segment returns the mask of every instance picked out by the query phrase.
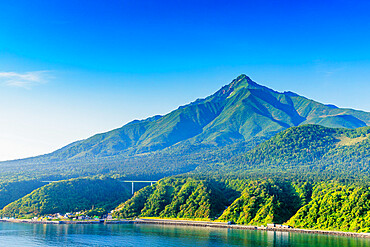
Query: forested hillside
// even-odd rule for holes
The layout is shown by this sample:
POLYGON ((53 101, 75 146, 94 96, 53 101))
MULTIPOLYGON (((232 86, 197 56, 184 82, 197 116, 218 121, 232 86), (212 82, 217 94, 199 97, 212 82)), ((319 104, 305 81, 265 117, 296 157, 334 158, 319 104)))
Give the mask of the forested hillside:
POLYGON ((290 219, 300 207, 306 203, 311 194, 310 185, 304 184, 293 184, 287 181, 267 180, 233 179, 205 179, 193 177, 184 178, 182 177, 164 179, 152 186, 143 189, 135 193, 133 197, 116 208, 114 215, 120 217, 126 218, 139 217, 186 218, 216 219, 227 221, 234 221, 241 224, 247 224, 282 223, 290 219))
POLYGON ((214 179, 207 179, 178 177, 164 179, 155 185, 146 187, 139 191, 130 199, 119 206, 115 209, 114 216, 123 218, 146 217, 153 217, 183 219, 202 219, 222 221, 232 221, 239 224, 252 225, 265 225, 271 223, 288 224, 297 228, 308 228, 347 231, 370 232, 370 225, 369 221, 370 215, 370 192, 366 183, 360 184, 345 183, 336 181, 330 182, 317 182, 299 179, 214 179))
POLYGON ((46 184, 42 182, 34 180, 29 180, 31 181, 8 182, 4 182, 0 184, 0 209, 1 209, 8 204, 30 193, 34 190, 46 184))
POLYGON ((130 193, 120 181, 107 178, 102 179, 96 178, 79 178, 77 179, 65 180, 58 182, 53 182, 35 190, 31 193, 5 206, 1 212, 2 216, 11 217, 29 217, 44 215, 59 213, 74 212, 82 210, 86 210, 94 208, 97 209, 101 208, 103 212, 113 209, 119 202, 124 201, 130 197, 130 193))
POLYGON ((114 215, 125 218, 138 216, 149 217, 185 218, 192 218, 209 219, 219 215, 224 209, 230 199, 234 196, 236 192, 232 191, 222 184, 214 181, 198 180, 191 178, 168 178, 160 181, 151 187, 147 187, 135 193, 133 197, 121 205, 115 210, 114 215))
MULTIPOLYGON (((271 223, 285 223, 304 203, 293 185, 288 182, 278 182, 269 179, 265 181, 251 181, 246 186, 240 197, 235 200, 223 213, 219 219, 227 221, 233 221, 239 224, 256 225, 271 223)), ((310 190, 305 193, 310 193, 310 190)), ((304 193, 302 197, 306 196, 304 193)))
POLYGON ((311 201, 297 212, 287 223, 295 227, 300 228, 325 229, 334 230, 351 231, 366 232, 370 232, 370 191, 368 186, 360 185, 345 185, 332 182, 325 182, 317 185, 313 192, 311 201))
POLYGON ((258 173, 269 174, 274 173, 297 174, 318 174, 323 178, 329 179, 335 177, 361 178, 365 179, 369 177, 370 167, 370 128, 366 127, 353 130, 349 129, 342 129, 328 128, 316 125, 303 125, 305 126, 293 127, 285 131, 281 132, 269 140, 259 145, 255 148, 238 157, 235 157, 228 162, 214 166, 199 167, 197 172, 202 173, 209 171, 212 173, 229 174, 250 175, 250 173, 258 173))
POLYGON ((117 180, 96 178, 74 179, 51 183, 35 190, 31 193, 8 205, 2 211, 2 216, 11 217, 29 217, 69 212, 86 211, 93 209, 101 215, 116 207, 112 216, 122 218, 151 217, 182 219, 194 219, 224 221, 232 221, 239 224, 252 225, 265 225, 271 223, 288 224, 297 228, 308 228, 347 231, 370 232, 370 194, 368 182, 343 181, 339 180, 328 181, 319 178, 313 179, 303 179, 298 177, 282 178, 232 178, 201 176, 183 176, 164 178, 154 185, 145 187, 137 192, 129 199, 129 193, 122 183, 117 180))

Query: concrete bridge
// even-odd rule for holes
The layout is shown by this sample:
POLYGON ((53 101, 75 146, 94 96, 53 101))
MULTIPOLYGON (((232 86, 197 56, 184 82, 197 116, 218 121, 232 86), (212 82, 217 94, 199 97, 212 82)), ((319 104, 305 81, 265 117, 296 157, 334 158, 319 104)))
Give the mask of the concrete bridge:
MULTIPOLYGON (((133 181, 134 180, 130 181, 121 181, 119 182, 130 183, 132 184, 131 188, 132 186, 132 193, 133 195, 135 191, 134 188, 134 183, 150 183, 150 185, 152 185, 157 182, 159 181, 138 181, 140 180, 136 181, 137 180, 133 181)), ((57 182, 59 181, 40 181, 44 183, 50 183, 57 182)))
POLYGON ((132 185, 132 193, 133 195, 135 191, 134 188, 134 183, 150 183, 150 185, 154 185, 152 184, 157 182, 159 181, 120 181, 126 183, 131 183, 132 185))

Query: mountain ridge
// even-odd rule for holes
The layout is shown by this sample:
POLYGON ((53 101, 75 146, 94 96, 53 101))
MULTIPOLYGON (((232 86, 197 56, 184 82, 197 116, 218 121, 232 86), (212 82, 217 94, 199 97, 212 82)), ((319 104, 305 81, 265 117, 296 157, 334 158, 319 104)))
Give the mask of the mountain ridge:
POLYGON ((89 138, 72 143, 51 153, 31 158, 5 162, 0 163, 5 171, 0 174, 9 174, 18 171, 23 174, 25 169, 35 171, 39 174, 44 174, 46 170, 53 174, 75 174, 74 177, 83 174, 87 176, 100 173, 143 174, 149 169, 155 174, 172 175, 190 171, 204 162, 215 163, 223 162, 230 157, 239 155, 280 132, 291 127, 307 124, 319 124, 327 127, 356 128, 370 125, 370 113, 349 109, 338 108, 311 100, 292 92, 278 92, 255 82, 244 74, 239 76, 213 94, 180 107, 162 116, 155 116, 140 120, 134 120, 117 129, 95 135, 89 138), (52 170, 56 165, 58 169, 52 170))
POLYGON ((135 120, 117 129, 96 135, 81 141, 79 144, 85 145, 84 148, 76 150, 79 155, 68 158, 79 158, 82 152, 91 151, 94 155, 99 154, 118 153, 126 150, 128 154, 156 151, 190 139, 192 143, 211 143, 217 145, 224 145, 240 141, 246 141, 256 136, 271 136, 284 129, 303 124, 319 124, 329 127, 340 127, 355 128, 370 125, 370 114, 350 109, 335 108, 314 101, 290 92, 278 92, 258 84, 245 75, 241 75, 212 95, 183 106, 163 116, 156 116, 141 120, 135 120), (261 121, 268 121, 268 127, 264 125, 261 121), (95 145, 88 144, 91 140, 95 145))

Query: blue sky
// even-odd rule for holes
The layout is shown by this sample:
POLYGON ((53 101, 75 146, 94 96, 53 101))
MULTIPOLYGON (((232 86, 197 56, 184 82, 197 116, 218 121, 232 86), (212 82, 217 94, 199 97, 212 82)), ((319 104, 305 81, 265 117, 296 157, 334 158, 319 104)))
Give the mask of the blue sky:
POLYGON ((50 152, 73 141, 118 127, 132 120, 169 112, 181 105, 212 93, 243 72, 257 82, 279 91, 292 91, 324 103, 331 103, 340 106, 370 111, 368 96, 370 89, 370 3, 366 1, 220 1, 182 0, 160 1, 131 0, 111 1, 19 1, 1 1, 0 30, 0 140, 0 160, 19 158, 50 152))

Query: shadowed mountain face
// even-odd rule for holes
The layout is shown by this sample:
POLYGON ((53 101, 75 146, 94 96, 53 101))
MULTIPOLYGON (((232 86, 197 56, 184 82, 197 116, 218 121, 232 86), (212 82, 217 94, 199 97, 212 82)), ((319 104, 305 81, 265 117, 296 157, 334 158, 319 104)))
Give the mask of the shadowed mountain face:
POLYGON ((238 142, 246 142, 258 137, 268 138, 285 129, 303 124, 317 124, 329 127, 336 127, 355 128, 370 125, 370 113, 348 109, 343 109, 330 105, 325 105, 290 92, 279 93, 256 83, 245 75, 241 75, 230 83, 222 88, 214 94, 204 99, 199 99, 194 102, 179 108, 164 116, 156 116, 140 121, 134 121, 118 129, 105 133, 96 135, 85 140, 74 143, 51 154, 59 159, 69 159, 86 157, 107 156, 118 154, 137 154, 160 150, 175 144, 183 145, 196 144, 207 144, 222 146, 238 142))

